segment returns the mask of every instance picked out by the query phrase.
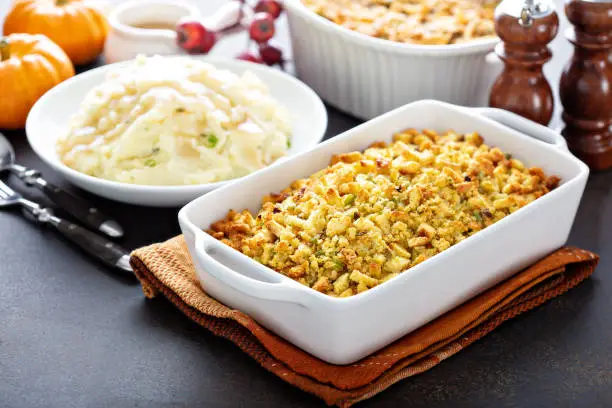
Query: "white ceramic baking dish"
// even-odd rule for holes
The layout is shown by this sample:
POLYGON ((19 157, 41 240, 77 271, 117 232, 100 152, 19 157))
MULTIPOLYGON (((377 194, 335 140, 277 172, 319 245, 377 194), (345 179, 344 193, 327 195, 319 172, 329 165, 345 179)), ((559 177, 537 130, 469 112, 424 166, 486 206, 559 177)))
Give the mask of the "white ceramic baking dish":
POLYGON ((563 245, 568 237, 589 173, 588 167, 568 152, 564 139, 552 130, 505 111, 487 108, 465 108, 435 101, 421 101, 404 106, 346 132, 321 144, 312 151, 300 154, 203 196, 185 206, 179 213, 179 221, 203 287, 208 293, 224 303, 250 315, 263 325, 315 356, 334 364, 349 364, 388 344, 460 304, 563 245), (363 149, 376 140, 390 141, 392 134, 409 127, 465 132, 478 131, 489 145, 497 146, 529 165, 541 166, 547 174, 560 175, 562 182, 558 188, 493 225, 377 287, 349 298, 333 298, 310 289, 254 261, 203 232, 213 222, 224 217, 229 209, 257 211, 264 194, 281 190, 294 180, 305 177, 325 167, 333 154, 363 149))
POLYGON ((299 78, 315 90, 325 101, 341 110, 363 119, 370 119, 410 102, 425 99, 435 99, 465 106, 486 106, 490 87, 499 71, 498 64, 486 64, 485 57, 498 42, 497 38, 482 39, 463 44, 437 45, 404 44, 376 38, 347 29, 328 20, 309 10, 298 0, 285 0, 284 4, 288 19, 296 72, 299 78))

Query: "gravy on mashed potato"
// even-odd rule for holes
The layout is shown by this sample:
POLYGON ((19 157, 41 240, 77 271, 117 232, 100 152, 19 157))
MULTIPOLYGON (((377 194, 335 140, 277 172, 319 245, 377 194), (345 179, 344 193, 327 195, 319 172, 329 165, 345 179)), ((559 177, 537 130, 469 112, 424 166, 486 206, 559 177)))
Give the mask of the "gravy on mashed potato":
POLYGON ((88 93, 70 124, 70 130, 58 143, 58 153, 64 164, 80 172, 100 178, 128 183, 150 185, 184 185, 209 183, 240 177, 267 166, 286 154, 290 144, 291 125, 288 114, 270 94, 264 83, 252 73, 246 72, 242 75, 216 68, 211 64, 183 57, 139 57, 127 65, 111 70, 104 81, 88 93))

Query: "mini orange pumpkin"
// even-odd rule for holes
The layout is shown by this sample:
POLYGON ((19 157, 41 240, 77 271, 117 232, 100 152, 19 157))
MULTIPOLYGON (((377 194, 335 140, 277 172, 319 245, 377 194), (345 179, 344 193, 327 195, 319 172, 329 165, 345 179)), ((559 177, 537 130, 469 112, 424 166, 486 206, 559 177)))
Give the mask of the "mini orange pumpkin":
POLYGON ((64 80, 75 75, 74 67, 65 52, 57 45, 43 35, 13 34, 5 37, 0 37, 0 128, 7 129, 18 129, 24 127, 27 115, 35 102, 47 91, 64 80))
POLYGON ((87 64, 91 62, 102 52, 108 31, 107 21, 101 10, 89 2, 81 0, 15 0, 12 8, 6 17, 3 29, 5 35, 15 33, 44 34, 63 49, 75 65, 87 64))

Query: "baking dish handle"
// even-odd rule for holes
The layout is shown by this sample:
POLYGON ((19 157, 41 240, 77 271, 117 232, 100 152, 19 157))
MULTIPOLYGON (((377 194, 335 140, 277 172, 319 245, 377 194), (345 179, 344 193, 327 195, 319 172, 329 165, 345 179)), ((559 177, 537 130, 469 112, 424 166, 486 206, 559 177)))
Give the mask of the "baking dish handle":
POLYGON ((283 281, 275 283, 264 282, 244 275, 235 271, 214 258, 209 252, 216 251, 220 253, 226 252, 226 248, 215 245, 214 247, 205 243, 202 235, 197 235, 195 245, 195 256, 205 270, 212 276, 226 285, 244 294, 258 299, 292 303, 309 308, 304 299, 306 294, 298 288, 292 286, 283 281))
POLYGON ((470 111, 486 117, 506 126, 551 145, 561 150, 568 151, 567 144, 564 137, 550 128, 537 123, 509 111, 497 108, 483 107, 479 108, 465 108, 470 111))

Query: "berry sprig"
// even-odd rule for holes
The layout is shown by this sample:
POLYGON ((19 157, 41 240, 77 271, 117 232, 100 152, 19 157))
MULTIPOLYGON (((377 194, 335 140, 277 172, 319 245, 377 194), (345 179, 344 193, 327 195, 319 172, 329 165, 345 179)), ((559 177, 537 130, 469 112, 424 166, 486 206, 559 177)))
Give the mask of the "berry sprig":
POLYGON ((177 42, 180 47, 191 54, 207 54, 221 38, 239 31, 248 31, 249 41, 245 50, 237 55, 236 59, 265 64, 271 66, 277 65, 284 69, 283 51, 277 46, 273 44, 272 40, 276 32, 275 21, 282 13, 283 9, 281 3, 276 0, 258 0, 253 8, 244 0, 233 0, 234 4, 219 11, 218 14, 207 20, 193 18, 181 20, 177 26, 177 42), (249 51, 252 43, 256 43, 256 53, 249 51))

